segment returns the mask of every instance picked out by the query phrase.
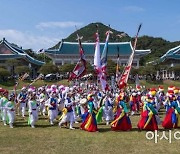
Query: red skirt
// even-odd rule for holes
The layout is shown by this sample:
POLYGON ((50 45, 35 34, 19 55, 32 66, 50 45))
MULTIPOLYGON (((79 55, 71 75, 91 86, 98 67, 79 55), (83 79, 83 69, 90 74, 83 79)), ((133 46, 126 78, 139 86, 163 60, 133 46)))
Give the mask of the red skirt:
MULTIPOLYGON (((123 131, 127 131, 132 129, 132 127, 131 122, 129 117, 125 114, 122 118, 118 120, 114 123, 111 125, 111 129, 114 131, 122 130, 123 131)), ((114 120, 115 120, 119 117, 121 113, 121 109, 118 109, 117 114, 114 120)))
POLYGON ((144 128, 145 125, 149 117, 148 115, 148 111, 147 110, 141 113, 141 117, 138 123, 137 127, 141 130, 147 130, 151 131, 158 130, 158 127, 155 115, 153 115, 148 125, 144 128))
POLYGON ((162 123, 162 126, 167 129, 176 128, 177 128, 177 123, 176 121, 175 126, 172 121, 172 117, 174 112, 174 109, 170 108, 167 112, 165 117, 162 123))
POLYGON ((84 121, 83 122, 80 126, 81 129, 91 132, 95 132, 99 129, 97 129, 97 124, 94 112, 93 114, 88 114, 84 121))

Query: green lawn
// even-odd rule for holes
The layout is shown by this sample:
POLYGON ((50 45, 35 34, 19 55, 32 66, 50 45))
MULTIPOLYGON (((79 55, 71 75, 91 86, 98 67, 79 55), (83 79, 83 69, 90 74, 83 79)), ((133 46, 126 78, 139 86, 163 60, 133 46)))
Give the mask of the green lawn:
MULTIPOLYGON (((15 124, 15 128, 11 129, 7 126, 3 126, 2 122, 0 122, 0 153, 4 154, 15 153, 40 153, 47 154, 51 153, 66 154, 106 154, 133 153, 142 154, 146 153, 148 154, 155 153, 153 154, 162 153, 166 153, 179 154, 179 150, 180 140, 175 140, 173 137, 173 133, 178 130, 172 130, 172 141, 171 145, 166 139, 159 141, 156 145, 153 140, 147 140, 145 136, 147 132, 137 130, 137 124, 139 117, 137 114, 136 116, 130 117, 133 125, 133 129, 128 132, 117 132, 111 131, 110 127, 103 124, 98 125, 99 132, 91 133, 83 131, 79 129, 79 124, 75 124, 76 130, 71 130, 64 128, 58 128, 58 122, 57 120, 55 126, 50 126, 48 120, 41 117, 38 122, 35 129, 30 128, 27 124, 27 116, 25 120, 19 117, 17 117, 15 124)), ((165 89, 168 85, 174 85, 180 87, 180 82, 169 81, 165 81, 163 85, 164 85, 165 89)), ((38 81, 33 85, 38 86, 45 84, 53 84, 50 82, 38 81)), ((152 84, 146 83, 142 81, 147 87, 157 87, 159 84, 152 84)), ((29 84, 26 82, 21 82, 18 88, 20 88, 24 85, 29 84)), ((4 86, 0 85, 5 88, 12 89, 13 86, 9 86, 5 85, 4 86)), ((62 81, 57 84, 67 84, 67 81, 62 81)), ((162 128, 161 126, 159 134, 162 136, 162 128)), ((161 113, 161 120, 164 116, 164 113, 161 113)))
POLYGON ((180 87, 180 81, 166 80, 162 83, 164 84, 159 83, 161 84, 156 83, 158 84, 154 84, 153 82, 151 83, 149 83, 145 81, 141 81, 140 84, 143 85, 147 85, 145 86, 149 88, 154 87, 158 87, 159 85, 163 85, 166 90, 168 87, 169 86, 174 85, 172 86, 180 87))
MULTIPOLYGON (((40 153, 47 154, 51 153, 66 154, 106 154, 133 153, 142 154, 146 153, 148 154, 155 153, 153 154, 162 153, 166 153, 179 154, 179 150, 180 140, 175 140, 172 136, 172 141, 171 145, 166 139, 160 141, 159 138, 157 144, 154 143, 154 140, 147 140, 145 136, 147 132, 143 131, 138 131, 136 126, 139 118, 138 114, 137 116, 130 117, 133 125, 133 130, 126 132, 117 132, 111 131, 110 127, 103 124, 98 125, 99 132, 92 133, 80 130, 79 128, 79 124, 75 124, 76 130, 71 130, 64 128, 58 128, 58 120, 54 126, 50 126, 48 120, 41 117, 38 122, 35 129, 30 128, 27 124, 27 116, 25 120, 19 117, 17 119, 15 124, 15 128, 11 129, 7 126, 3 126, 2 121, 0 124, 0 153, 4 154, 13 153, 11 154, 18 153, 40 153)), ((160 126, 159 134, 162 136, 162 129, 160 126)), ((161 119, 163 119, 165 113, 161 114, 161 119)), ((172 130, 172 135, 176 130, 172 130)))
MULTIPOLYGON (((173 85, 179 87, 180 87, 180 81, 176 81, 168 80, 164 81, 163 84, 161 84, 149 83, 143 80, 139 82, 141 83, 139 84, 144 85, 148 88, 154 87, 158 88, 159 85, 163 85, 166 90, 168 86, 173 85)), ((69 82, 67 80, 63 80, 54 82, 49 82, 41 80, 36 81, 34 84, 33 82, 33 86, 34 86, 38 87, 46 84, 47 85, 56 84, 60 85, 61 84, 65 85, 69 85, 69 82)), ((7 82, 1 83, 0 81, 0 87, 5 88, 9 90, 13 90, 13 88, 15 84, 14 82, 7 82)), ((30 84, 32 82, 30 81, 20 81, 18 86, 17 89, 21 89, 23 85, 24 86, 25 85, 26 86, 30 84)), ((129 84, 131 85, 135 87, 135 84, 129 84)))

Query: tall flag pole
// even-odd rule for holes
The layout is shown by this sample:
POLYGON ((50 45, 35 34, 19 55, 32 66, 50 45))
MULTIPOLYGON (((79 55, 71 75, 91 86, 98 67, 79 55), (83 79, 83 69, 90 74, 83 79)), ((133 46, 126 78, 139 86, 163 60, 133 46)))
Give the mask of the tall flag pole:
POLYGON ((120 60, 119 55, 119 47, 117 45, 118 56, 117 54, 117 59, 116 72, 116 83, 118 83, 120 75, 119 66, 119 58, 120 60))
POLYGON ((80 36, 77 34, 77 38, 79 45, 79 50, 80 58, 72 72, 70 73, 69 80, 78 79, 82 77, 86 72, 86 63, 84 51, 82 46, 81 41, 82 37, 78 37, 80 36))
POLYGON ((97 83, 99 79, 100 81, 100 77, 102 73, 101 66, 100 50, 100 48, 99 36, 98 29, 98 25, 96 25, 97 31, 95 34, 96 40, 95 46, 94 61, 94 69, 97 75, 97 83))
POLYGON ((105 91, 109 89, 109 87, 107 81, 107 61, 108 47, 108 43, 110 35, 111 34, 113 33, 109 30, 106 32, 106 39, 103 51, 101 57, 101 68, 102 74, 101 72, 100 80, 103 92, 104 91, 105 91))
POLYGON ((96 37, 95 51, 94 56, 94 68, 97 73, 99 73, 99 72, 101 69, 101 62, 100 53, 100 49, 99 34, 97 29, 96 35, 95 33, 96 37))
POLYGON ((136 47, 138 37, 140 29, 141 29, 142 24, 140 24, 138 28, 137 35, 136 33, 135 41, 133 46, 132 53, 129 58, 127 65, 124 69, 123 74, 122 74, 120 79, 119 82, 119 88, 122 89, 126 87, 129 75, 132 65, 133 60, 136 47))

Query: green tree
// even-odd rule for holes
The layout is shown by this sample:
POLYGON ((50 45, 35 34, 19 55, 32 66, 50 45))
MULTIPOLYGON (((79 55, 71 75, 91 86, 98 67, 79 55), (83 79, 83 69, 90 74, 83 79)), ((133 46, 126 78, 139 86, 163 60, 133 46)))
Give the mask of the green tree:
POLYGON ((28 66, 17 66, 15 69, 15 73, 19 74, 20 75, 26 73, 30 73, 30 70, 28 66))
POLYGON ((39 54, 35 54, 37 53, 31 49, 28 49, 24 50, 27 54, 36 59, 42 61, 48 62, 48 63, 52 61, 47 55, 43 53, 39 54))
POLYGON ((115 75, 116 71, 116 63, 114 61, 110 60, 108 60, 107 63, 107 74, 111 76, 114 75, 115 75))
POLYGON ((171 71, 175 71, 173 72, 177 75, 180 75, 180 65, 177 65, 168 69, 171 71))
POLYGON ((5 63, 6 65, 10 67, 11 71, 11 75, 14 76, 15 70, 16 67, 21 65, 21 61, 17 59, 8 59, 5 63))
POLYGON ((10 74, 8 70, 3 68, 0 68, 0 80, 5 81, 7 80, 7 78, 10 74))
POLYGON ((47 64, 42 65, 38 72, 44 74, 44 75, 52 73, 58 73, 59 72, 59 68, 55 65, 51 63, 47 63, 47 64))
POLYGON ((130 74, 133 75, 139 74, 139 69, 132 67, 131 70, 130 74))
POLYGON ((76 64, 65 64, 61 66, 60 67, 60 72, 64 73, 68 72, 72 72, 76 64))
POLYGON ((94 71, 93 66, 89 63, 87 62, 86 66, 87 70, 87 74, 88 74, 92 73, 93 75, 94 71))

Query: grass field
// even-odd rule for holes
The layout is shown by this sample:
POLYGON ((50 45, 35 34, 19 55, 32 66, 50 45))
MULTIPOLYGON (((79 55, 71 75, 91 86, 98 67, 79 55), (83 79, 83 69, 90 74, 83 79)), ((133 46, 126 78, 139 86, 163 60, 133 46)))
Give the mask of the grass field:
MULTIPOLYGON (((155 87, 157 88, 159 85, 163 85, 166 90, 168 86, 173 85, 179 87, 180 87, 180 81, 165 80, 163 83, 164 84, 159 84, 149 83, 143 80, 139 82, 141 83, 139 84, 144 85, 148 88, 155 87)), ((51 82, 49 81, 40 80, 36 81, 34 84, 33 82, 33 86, 40 87, 38 86, 47 85, 58 84, 58 85, 62 84, 63 85, 69 85, 69 82, 66 80, 57 81, 51 82)), ((0 87, 5 88, 9 90, 13 90, 15 83, 13 82, 3 82, 5 83, 0 83, 0 87)), ((21 89, 24 86, 26 86, 30 84, 32 82, 30 81, 20 81, 18 87, 17 85, 17 89, 21 89)), ((130 85, 135 87, 135 84, 130 84, 130 85)))
MULTIPOLYGON (((15 128, 11 129, 7 126, 3 126, 2 122, 0 122, 0 154, 6 154, 13 153, 11 154, 32 153, 37 154, 41 153, 46 154, 52 153, 65 154, 117 154, 122 153, 145 154, 143 153, 151 154, 170 153, 174 154, 179 153, 180 140, 175 140, 173 137, 173 133, 180 130, 172 130, 172 143, 164 139, 159 141, 159 137, 157 145, 154 140, 150 140, 146 139, 146 131, 139 131, 137 128, 137 124, 139 119, 139 115, 130 117, 132 122, 133 128, 131 131, 125 132, 117 132, 111 131, 110 127, 103 124, 98 125, 99 132, 91 133, 80 130, 79 127, 80 124, 75 124, 75 130, 71 130, 64 128, 59 129, 57 120, 54 126, 50 126, 48 120, 40 116, 35 129, 30 128, 27 124, 27 117, 23 119, 19 117, 16 117, 15 128)), ((165 81, 164 85, 165 89, 168 85, 175 85, 180 87, 180 82, 165 81)), ((141 83, 146 85, 148 87, 157 87, 158 85, 149 84, 142 81, 141 83)), ((35 82, 35 86, 39 86, 45 83, 42 81, 35 82)), ((164 130, 160 125, 159 135, 162 136, 162 131, 164 130)), ((18 88, 25 84, 29 84, 26 82, 21 82, 18 88)), ((60 84, 67 84, 67 81, 57 82, 60 84)), ((165 113, 161 112, 160 115, 162 120, 165 113)), ((6 84, 5 88, 12 89, 12 86, 7 86, 6 84)), ((44 84, 53 84, 49 82, 44 84)), ((168 133, 168 130, 165 131, 168 133)))
MULTIPOLYGON (((27 117, 24 119, 17 117, 15 124, 15 128, 11 129, 7 126, 3 126, 2 121, 0 124, 0 153, 3 154, 16 153, 20 154, 22 153, 47 154, 51 153, 66 154, 117 154, 122 153, 145 154, 143 153, 151 154, 170 153, 174 154, 179 153, 180 140, 175 140, 173 137, 173 133, 179 130, 172 130, 172 141, 171 145, 166 139, 160 140, 159 139, 157 144, 152 140, 148 140, 145 136, 147 131, 138 131, 136 126, 140 115, 132 116, 130 118, 132 122, 133 128, 131 131, 125 132, 120 131, 118 132, 111 131, 110 127, 103 124, 98 125, 99 132, 92 133, 80 130, 79 127, 80 124, 75 124, 75 130, 70 130, 66 128, 58 128, 58 120, 54 126, 50 126, 48 120, 40 116, 35 129, 30 128, 27 124, 27 117)), ((161 126, 159 132, 160 138, 162 135, 162 128, 161 126)), ((164 113, 160 113, 161 119, 164 117, 164 113)))

